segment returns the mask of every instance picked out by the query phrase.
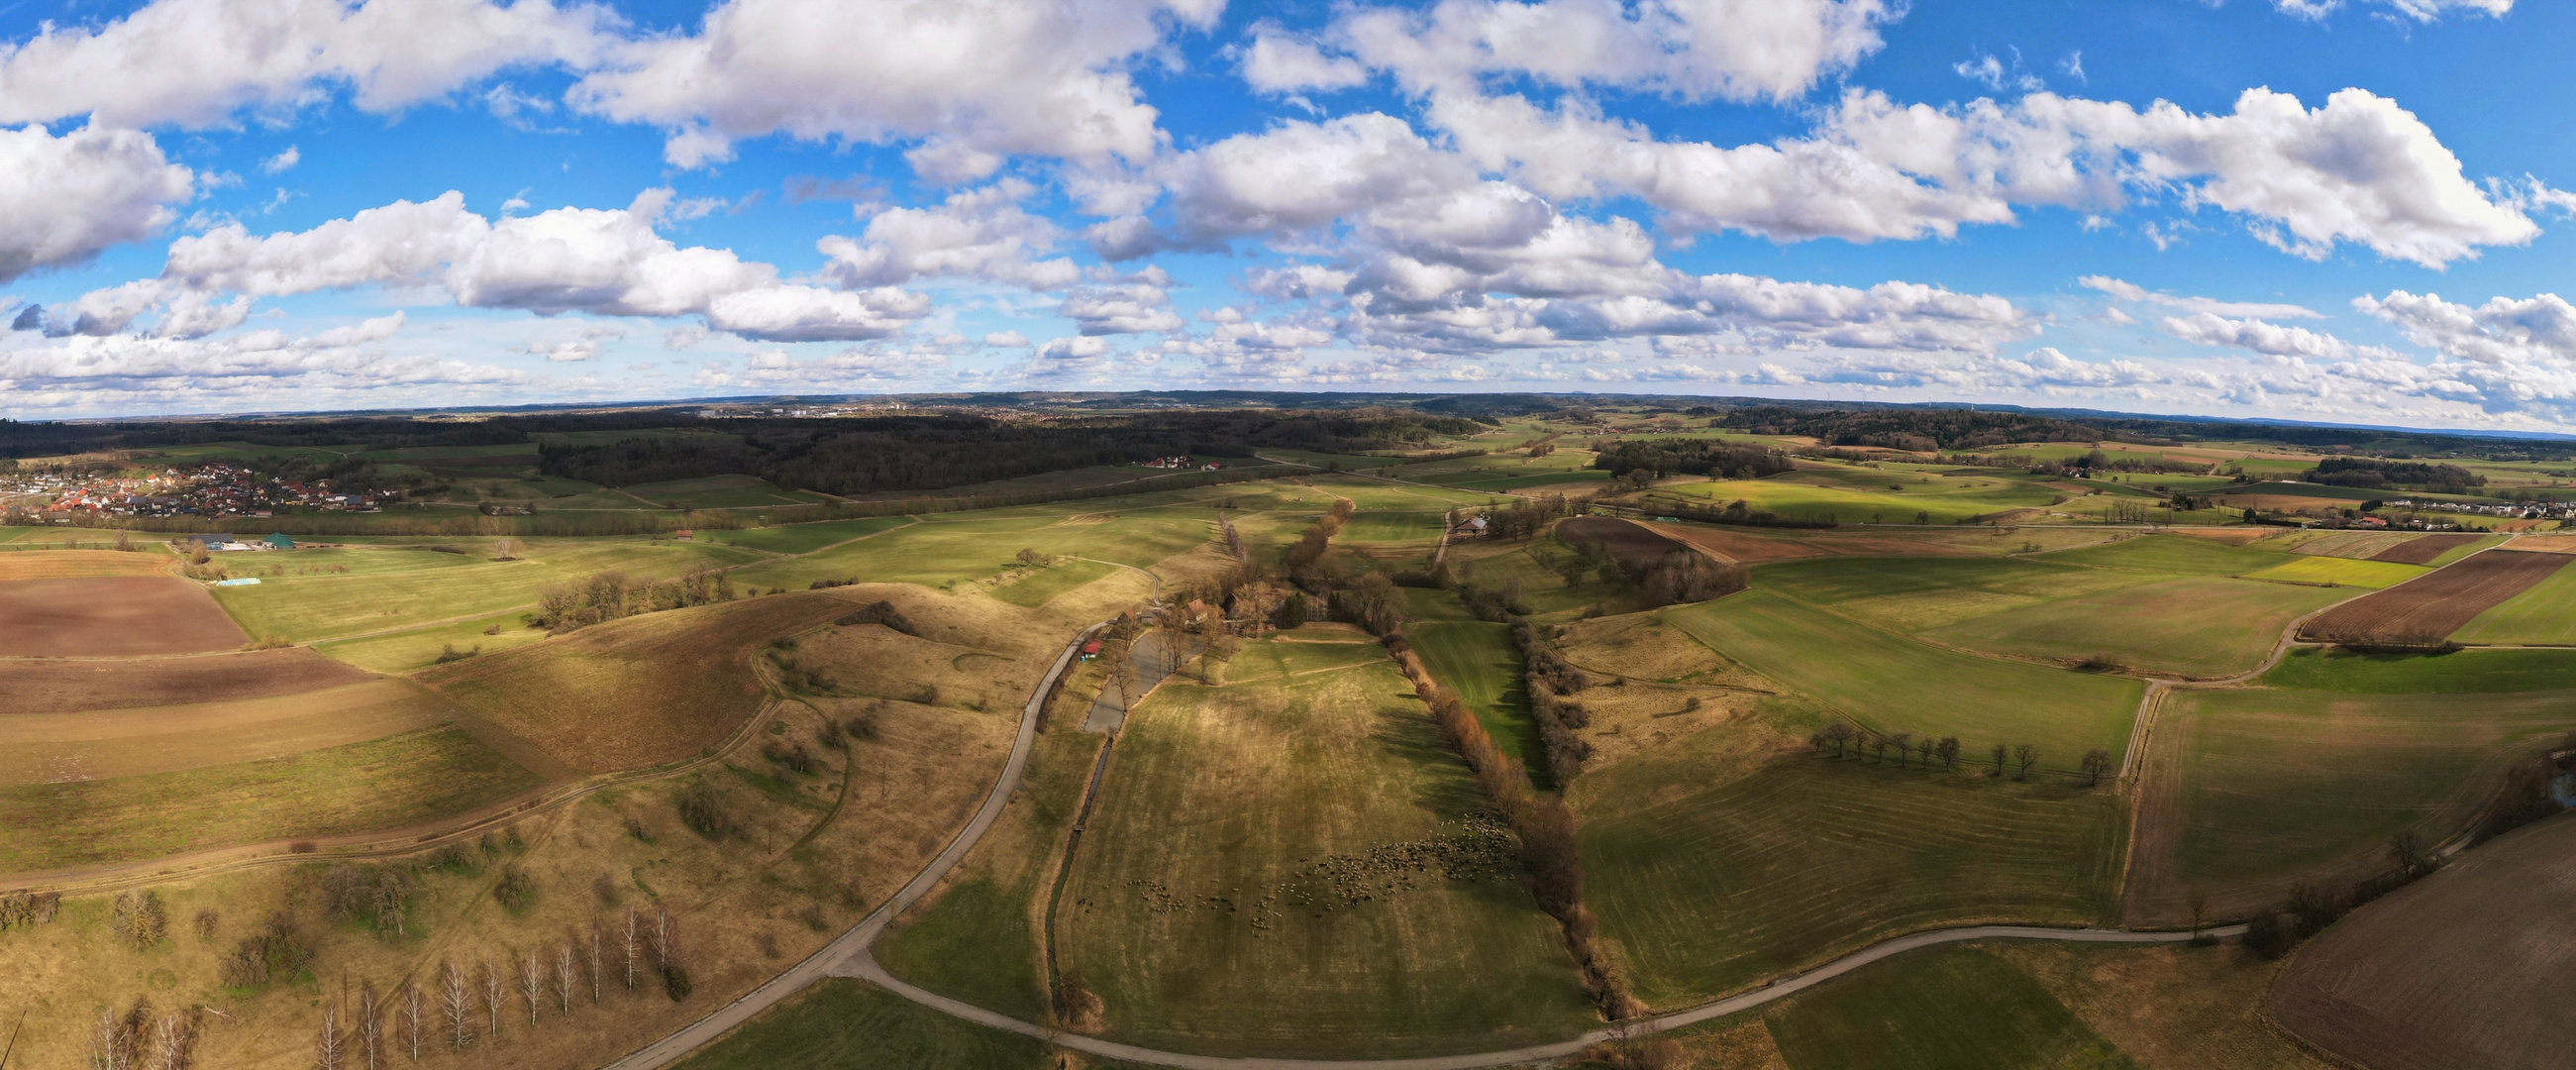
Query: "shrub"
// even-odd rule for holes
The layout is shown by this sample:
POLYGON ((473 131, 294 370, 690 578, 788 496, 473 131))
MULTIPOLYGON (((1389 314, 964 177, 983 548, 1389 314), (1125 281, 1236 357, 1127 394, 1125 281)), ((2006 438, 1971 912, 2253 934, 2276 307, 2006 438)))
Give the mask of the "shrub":
POLYGON ((303 941, 290 916, 281 910, 269 914, 259 932, 238 942, 234 951, 218 964, 219 979, 226 987, 236 989, 258 989, 276 980, 293 978, 313 958, 313 949, 303 941))
POLYGON ((733 817, 722 792, 709 781, 702 779, 685 786, 675 797, 675 804, 683 823, 693 830, 711 839, 722 839, 734 831, 733 817))
POLYGON ((536 884, 533 878, 514 862, 504 866, 500 879, 494 885, 492 894, 498 904, 513 912, 522 911, 532 900, 536 891, 536 884))
POLYGON ((685 1001, 694 990, 689 975, 684 968, 676 964, 667 963, 661 968, 667 996, 675 1003, 685 1001))

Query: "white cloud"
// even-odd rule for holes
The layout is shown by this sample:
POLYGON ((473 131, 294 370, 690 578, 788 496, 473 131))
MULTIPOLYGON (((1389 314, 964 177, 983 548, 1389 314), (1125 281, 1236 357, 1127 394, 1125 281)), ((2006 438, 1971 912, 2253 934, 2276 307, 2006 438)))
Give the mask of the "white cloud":
POLYGON ((2229 319, 2203 311, 2186 317, 2166 317, 2161 323, 2168 334, 2202 345, 2239 347, 2268 355, 2301 357, 2322 360, 2346 360, 2362 354, 2379 359, 2404 361, 2404 356, 2383 347, 2357 346, 2334 335, 2298 327, 2281 326, 2256 319, 2229 319))
POLYGON ((987 333, 983 338, 983 343, 988 346, 1002 348, 1024 348, 1030 345, 1029 340, 1017 330, 987 333))
POLYGON ((1341 15, 1329 33, 1335 42, 1370 67, 1389 70, 1415 90, 1467 90, 1485 76, 1521 76, 1567 88, 1610 87, 1668 94, 1687 100, 1793 100, 1827 74, 1849 68, 1882 46, 1878 28, 1902 15, 1903 5, 1877 0, 1649 0, 1627 5, 1587 0, 1443 0, 1425 12, 1363 7, 1341 15))
MULTIPOLYGON (((2501 18, 2510 12, 2515 0, 2374 0, 2379 5, 2391 9, 2395 14, 2423 23, 2435 22, 2447 13, 2461 11, 2501 18)), ((2344 6, 2344 0, 2273 0, 2274 6, 2284 13, 2303 19, 2321 20, 2344 6)))
POLYGON ((929 138, 912 160, 925 174, 943 182, 988 176, 1006 155, 1029 154, 1095 162, 1151 159, 1162 142, 1154 108, 1144 104, 1124 67, 1161 43, 1168 21, 1205 27, 1217 14, 1214 0, 895 0, 863 4, 822 4, 788 0, 728 0, 707 13, 697 34, 627 41, 569 95, 576 109, 624 122, 652 123, 671 131, 665 159, 685 169, 730 159, 734 141, 780 132, 807 142, 836 139, 874 143, 929 138))
MULTIPOLYGON (((2022 69, 2018 53, 2015 49, 2014 62, 2008 66, 1993 54, 1980 54, 1974 61, 1963 61, 1953 64, 1953 70, 1960 76, 1984 85, 1989 91, 2002 92, 2008 89, 2024 92, 2038 91, 2045 88, 2045 83, 2034 75, 2022 69)), ((2079 59, 2071 73, 2081 73, 2079 59)))
POLYGON ((300 161, 300 152, 296 146, 291 145, 283 151, 264 160, 260 165, 262 172, 273 175, 281 173, 296 166, 300 161))
POLYGON ((1162 288, 1146 283, 1078 288, 1069 293, 1057 310, 1058 314, 1075 321, 1083 336, 1180 331, 1186 324, 1169 306, 1169 298, 1162 288))
POLYGON ((1264 21, 1252 27, 1253 43, 1242 51, 1240 69, 1245 82, 1258 92, 1287 93, 1313 89, 1336 90, 1364 85, 1369 76, 1366 67, 1349 57, 1327 56, 1312 42, 1289 34, 1274 23, 1264 21))
POLYGON ((888 208, 870 217, 860 239, 826 236, 816 246, 832 260, 822 273, 825 279, 841 286, 886 286, 921 277, 961 277, 1013 283, 1039 290, 1058 290, 1081 280, 1081 270, 1068 259, 1032 260, 1033 256, 1052 250, 1062 234, 1053 222, 1025 211, 1019 203, 1035 192, 1024 180, 1006 179, 991 186, 956 193, 934 208, 888 208))
POLYGON ((2284 303, 2234 302, 2195 296, 2181 296, 2160 292, 2152 292, 2132 283, 2102 275, 2091 275, 2078 278, 2079 285, 2108 294, 2119 300, 2151 303, 2197 313, 2206 313, 2218 316, 2249 317, 2269 319, 2292 318, 2321 318, 2322 314, 2304 306, 2284 303))
POLYGON ((605 7, 524 0, 505 6, 483 0, 374 0, 354 6, 335 0, 156 0, 124 17, 96 26, 46 26, 31 39, 0 49, 0 122, 46 121, 87 114, 106 125, 132 127, 166 124, 199 127, 223 124, 243 108, 292 109, 318 101, 330 85, 347 83, 359 108, 380 113, 439 97, 511 65, 591 62, 616 16, 605 7))
POLYGON ((187 167, 168 162, 150 135, 89 125, 56 137, 39 124, 12 130, 0 127, 0 283, 34 271, 83 263, 108 246, 147 238, 176 219, 171 205, 187 200, 195 191, 195 177, 187 167))
POLYGON ((670 189, 645 190, 626 210, 565 208, 493 221, 465 210, 461 194, 451 192, 429 203, 397 202, 303 231, 253 237, 237 223, 173 241, 160 285, 166 295, 234 293, 262 298, 376 284, 411 290, 438 289, 460 306, 639 317, 702 316, 709 327, 757 339, 794 341, 885 338, 930 311, 927 297, 886 286, 846 292, 780 282, 772 265, 744 261, 728 250, 678 246, 654 231, 674 201, 670 189))
POLYGON ((1109 344, 1105 338, 1094 336, 1076 336, 1052 339, 1037 350, 1036 359, 1041 362, 1065 363, 1089 361, 1106 355, 1109 351, 1109 344))
POLYGON ((851 389, 920 381, 928 374, 949 368, 951 358, 936 346, 919 344, 897 347, 886 343, 874 342, 803 361, 777 350, 754 354, 739 367, 712 361, 692 376, 691 386, 707 390, 791 392, 851 389))
POLYGON ((2576 306, 2554 294, 2544 293, 2528 299, 2493 298, 2479 307, 2450 302, 2434 294, 2419 295, 2398 289, 2383 297, 2364 296, 2353 300, 2355 309, 2396 325, 2410 340, 2433 349, 2454 360, 2499 366, 2547 365, 2562 370, 2576 368, 2576 306))
POLYGON ((300 405, 379 401, 387 392, 437 387, 444 394, 524 387, 539 381, 524 372, 427 356, 389 356, 375 348, 395 337, 407 320, 399 312, 297 338, 277 330, 252 331, 218 339, 83 335, 31 345, 0 347, 0 388, 20 410, 95 410, 102 406, 147 407, 195 406, 195 412, 219 405, 300 405))

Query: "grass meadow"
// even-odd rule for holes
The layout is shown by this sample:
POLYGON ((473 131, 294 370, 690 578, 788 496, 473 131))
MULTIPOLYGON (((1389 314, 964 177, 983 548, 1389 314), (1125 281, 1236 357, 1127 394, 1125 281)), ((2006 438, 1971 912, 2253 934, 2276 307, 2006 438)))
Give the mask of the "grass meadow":
POLYGON ((2296 560, 2244 574, 2246 578, 2255 580, 2375 589, 2393 586, 2431 571, 2425 567, 2399 563, 2346 558, 2333 556, 2303 556, 2296 560))
POLYGON ((1718 601, 1665 610, 1665 619, 1721 654, 1834 707, 1875 730, 1957 735, 1972 754, 1993 743, 2037 745, 2043 768, 2072 769, 2086 749, 2103 748, 2118 756, 2125 748, 2142 686, 2136 681, 1976 656, 1919 643, 1756 588, 1718 601))
POLYGON ((930 518, 860 541, 830 547, 799 558, 764 561, 733 573, 737 584, 804 589, 816 580, 854 578, 867 582, 892 582, 936 586, 995 575, 1010 567, 1021 548, 1147 567, 1213 538, 1214 526, 1204 509, 1160 509, 1129 513, 1068 514, 1060 508, 1051 512, 1008 510, 966 515, 967 519, 930 518))
POLYGON ((1925 638, 1982 652, 2079 661, 2097 655, 2133 669, 2209 678, 2253 669, 2269 656, 2283 630, 2300 616, 2339 601, 2352 592, 2215 577, 2187 577, 2056 600, 1982 616, 1924 633, 1925 638))
POLYGON ((0 787, 0 826, 14 830, 0 841, 0 874, 136 861, 210 848, 292 837, 317 837, 395 828, 462 812, 539 785, 539 778, 455 727, 441 727, 275 759, 132 777, 0 787))
POLYGON ((2302 559, 2284 552, 2227 545, 2214 540, 2175 535, 2147 535, 2101 545, 2049 553, 2045 559, 2064 563, 2182 575, 2241 575, 2295 562, 2302 559))
POLYGON ((1657 1008, 1688 1006, 1910 931, 1988 921, 2089 926, 2114 920, 2126 829, 2121 801, 2110 788, 2087 790, 2053 779, 2021 783, 1969 771, 1978 755, 1964 755, 1959 770, 1924 769, 1798 753, 1779 757, 1740 777, 1712 779, 1706 770, 1734 759, 1735 734, 1715 729, 1585 776, 1582 839, 1588 877, 1587 903, 1600 918, 1601 932, 1623 948, 1639 995, 1657 1008))
POLYGON ((837 977, 820 981, 676 1064, 679 1070, 873 1070, 895 1066, 910 1070, 1047 1070, 1055 1065, 1045 1042, 961 1021, 861 981, 837 977))
POLYGON ((1959 523, 2001 512, 2048 507, 2068 496, 2019 473, 1982 469, 1881 469, 1819 465, 1761 479, 1712 481, 1677 485, 1661 491, 1697 507, 1719 507, 1743 499, 1751 508, 1797 517, 1830 515, 1844 523, 1916 523, 1920 514, 1935 524, 1959 523))
POLYGON ((2159 723, 2155 763, 2169 771, 2143 796, 2132 917, 2173 918, 2189 888, 2204 889, 2222 916, 2277 901, 2295 881, 2330 887, 2382 869, 2389 837, 2408 831, 2435 845, 2462 831, 2487 802, 2509 763, 2558 742, 2576 723, 2576 703, 2566 691, 2466 696, 2427 693, 2371 695, 2338 691, 2266 689, 2179 692, 2169 697, 2159 723))
POLYGON ((2034 977, 1997 954, 1979 947, 1951 945, 1922 949, 1830 982, 1797 998, 1787 1010, 1768 1016, 1768 1029, 1789 1070, 1980 1070, 1984 1068, 2084 1068, 2088 1070, 2135 1070, 2137 1064, 2081 1020, 2034 977))
POLYGON ((746 475, 721 475, 622 487, 624 492, 662 506, 689 509, 723 509, 786 505, 809 505, 828 501, 827 497, 812 492, 783 490, 757 477, 746 475))
POLYGON ((2371 694, 2447 693, 2452 694, 2576 691, 2576 650, 2470 648, 2445 654, 2358 654, 2331 648, 2301 647, 2292 649, 2280 664, 2255 682, 2264 687, 2371 694))
POLYGON ((1510 639, 1508 625, 1471 620, 1424 621, 1407 626, 1405 636, 1435 678, 1454 691, 1476 714, 1499 748, 1530 769, 1541 788, 1549 787, 1544 751, 1523 678, 1523 661, 1510 639))
POLYGON ((870 536, 916 522, 914 518, 899 516, 816 522, 724 531, 701 531, 695 537, 701 541, 738 546, 784 554, 805 554, 854 539, 870 536))
MULTIPOLYGON (((1596 1022, 1554 922, 1539 911, 1508 851, 1487 850, 1475 879, 1446 879, 1440 869, 1367 862, 1372 851, 1460 834, 1487 804, 1463 765, 1446 747, 1401 674, 1382 655, 1339 669, 1206 687, 1174 677, 1130 712, 1074 867, 1059 931, 1058 961, 1081 970, 1105 1003, 1110 1036, 1146 1045, 1221 1054, 1377 1056, 1483 1049, 1560 1038, 1596 1022)), ((1351 645, 1247 642, 1246 653, 1267 646, 1351 645)))
POLYGON ((690 542, 622 538, 529 540, 518 561, 493 561, 489 541, 451 542, 465 553, 441 553, 414 546, 358 546, 264 554, 242 564, 286 573, 263 576, 261 585, 215 589, 216 600, 250 634, 306 642, 409 629, 458 618, 482 618, 533 605, 543 588, 614 569, 634 578, 674 578, 694 567, 730 565, 758 558, 749 551, 690 542))
POLYGON ((1078 559, 1031 569, 1024 569, 1019 577, 992 589, 993 596, 1006 602, 1029 608, 1036 608, 1067 592, 1120 571, 1117 566, 1100 561, 1078 559))
POLYGON ((2563 569, 2486 611, 2451 636, 2461 643, 2576 645, 2576 569, 2563 569))

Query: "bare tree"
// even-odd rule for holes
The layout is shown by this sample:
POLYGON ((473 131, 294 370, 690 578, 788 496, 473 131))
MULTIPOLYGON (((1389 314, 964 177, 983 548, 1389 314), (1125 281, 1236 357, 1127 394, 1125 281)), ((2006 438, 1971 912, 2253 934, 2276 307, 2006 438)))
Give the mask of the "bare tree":
POLYGON ((1945 768, 1954 769, 1956 760, 1962 748, 1958 738, 1951 736, 1945 736, 1936 744, 1935 751, 1945 764, 1945 768))
POLYGON ((164 1015, 158 1020, 155 1036, 154 1070, 189 1070, 193 1063, 194 1048, 197 1043, 201 1017, 201 1011, 191 1009, 185 1012, 174 1012, 164 1015))
POLYGON ((599 920, 594 916, 588 926, 591 992, 594 1006, 599 1004, 601 996, 602 934, 599 920))
POLYGON ((556 965, 556 989, 560 1012, 568 1017, 570 995, 578 980, 575 945, 568 936, 560 945, 556 965))
POLYGON ((522 992, 526 1005, 532 1029, 537 1023, 539 1011, 546 987, 546 968, 537 950, 532 948, 527 951, 521 971, 522 992))
POLYGON ((1886 740, 1887 744, 1892 744, 1897 751, 1900 765, 1904 765, 1911 748, 1911 734, 1906 732, 1898 732, 1886 740))
POLYGON ((2036 762, 2038 753, 2034 745, 2025 743, 2014 747, 2014 758, 2017 766, 2015 780, 2026 780, 2028 771, 2036 762))
POLYGON ((419 1062, 422 1039, 423 995, 417 981, 406 981, 401 994, 401 1012, 404 1023, 406 1039, 412 1061, 419 1062))
POLYGON ((2431 860, 2420 839, 2414 832, 2408 831, 2393 835, 2388 842, 2388 856, 2402 877, 2410 879, 2431 868, 2431 860))
POLYGON ((2008 754, 2008 748, 2006 744, 1998 743, 1992 747, 1991 753, 1994 764, 1994 776, 2002 777, 2008 754))
POLYGON ((624 938, 624 979, 626 988, 630 993, 635 989, 639 938, 637 912, 630 906, 626 912, 624 938))
POLYGON ((359 1003, 356 1009, 355 1038, 359 1058, 368 1070, 377 1070, 382 1036, 382 1024, 377 994, 370 980, 361 983, 359 1003))
POLYGON ((480 965, 483 983, 489 1033, 496 1038, 499 1034, 501 1022, 499 1014, 507 999, 507 980, 488 960, 484 960, 480 965))
POLYGON ((2196 887, 2190 889, 2187 895, 2186 905, 2189 912, 2193 940, 2198 940, 2205 921, 2209 898, 2209 893, 2204 889, 2196 887))
POLYGON ((470 1019, 472 1000, 464 971, 450 961, 442 963, 439 981, 439 1002, 449 1024, 452 1047, 460 1051, 471 1044, 472 1038, 470 1019))
POLYGON ((1927 769, 1936 751, 1936 743, 1934 739, 1927 735, 1916 742, 1917 751, 1921 765, 1927 769))
POLYGON ((2087 751, 2081 760, 2081 767, 2088 776, 2088 787, 2097 785, 2101 777, 2110 770, 2113 764, 2109 752, 2098 748, 2087 751))
POLYGON ((339 1030, 339 1016, 338 1007, 327 1005, 323 1009, 322 1023, 315 1042, 314 1055, 314 1070, 340 1070, 344 1056, 343 1039, 339 1030))
POLYGON ((1822 733, 1822 741, 1833 745, 1837 759, 1844 756, 1846 746, 1852 739, 1854 731, 1849 725, 1838 721, 1827 726, 1822 733))
POLYGON ((677 958, 672 920, 667 908, 657 905, 650 937, 657 969, 666 973, 677 958))

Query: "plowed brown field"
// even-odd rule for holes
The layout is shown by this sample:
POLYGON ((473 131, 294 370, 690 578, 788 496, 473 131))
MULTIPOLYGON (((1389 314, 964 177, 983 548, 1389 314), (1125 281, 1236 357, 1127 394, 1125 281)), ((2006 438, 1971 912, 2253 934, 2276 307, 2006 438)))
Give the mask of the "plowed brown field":
POLYGON ((2277 1022, 2308 1042, 2373 1070, 2518 1070, 2569 1065, 2567 993, 2576 990, 2576 943, 2565 938, 2566 919, 2576 912, 2576 822, 2563 817, 2529 828, 2462 856, 2453 865, 2348 916, 2296 954, 2276 983, 2268 1005, 2277 1022))
POLYGON ((1686 543, 1720 559, 1746 563, 1756 563, 1826 555, 1829 550, 1796 540, 1756 535, 1724 529, 1667 524, 1643 524, 1647 529, 1666 538, 1686 543))
POLYGON ((1683 544, 1641 524, 1623 519, 1600 517, 1577 517, 1560 522, 1557 528, 1558 536, 1567 541, 1594 547, 1623 562, 1635 565, 1651 564, 1673 550, 1683 548, 1683 544))
POLYGON ((455 711, 442 698, 404 679, 384 678, 281 696, 195 704, 59 713, 25 713, 0 716, 0 784, 49 783, 134 776, 280 758, 416 731, 449 720, 455 711))
POLYGON ((2471 555, 2447 567, 2336 607, 2310 620, 2301 630, 2305 637, 2335 641, 2430 642, 2442 640, 2484 612, 2552 574, 2570 562, 2570 555, 2491 550, 2471 555))
POLYGON ((0 581, 127 576, 159 575, 175 560, 159 552, 122 552, 110 550, 52 550, 48 551, 17 551, 0 553, 0 581))
POLYGON ((210 652, 239 647, 248 639, 200 585, 175 577, 133 576, 0 582, 0 657, 122 657, 210 652))
POLYGON ((304 647, 187 657, 142 658, 112 662, 48 660, 0 660, 0 694, 8 697, 0 707, 0 723, 12 715, 57 713, 267 698, 364 681, 370 675, 304 647))
POLYGON ((2388 548, 2372 556, 2371 560, 2423 565, 2429 564, 2444 553, 2456 548, 2476 543, 2486 536, 2467 534, 2435 534, 2421 536, 2388 548))

